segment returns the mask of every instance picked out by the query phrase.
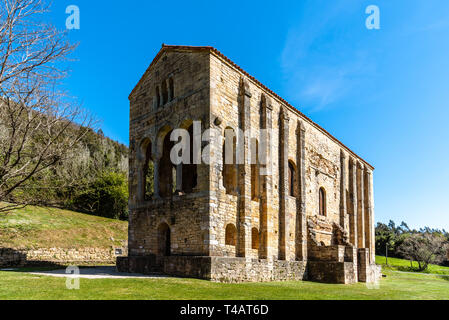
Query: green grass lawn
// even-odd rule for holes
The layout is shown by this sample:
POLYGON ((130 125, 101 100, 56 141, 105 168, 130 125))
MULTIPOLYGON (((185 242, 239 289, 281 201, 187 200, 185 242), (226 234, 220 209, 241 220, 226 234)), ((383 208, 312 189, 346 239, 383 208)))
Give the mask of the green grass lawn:
MULTIPOLYGON (((408 272, 416 272, 418 267, 418 263, 413 261, 412 265, 409 260, 405 260, 396 258, 388 258, 388 267, 386 264, 386 258, 382 256, 376 256, 376 263, 383 266, 383 270, 392 270, 408 272)), ((430 264, 427 270, 421 272, 423 273, 438 274, 445 275, 449 275, 449 267, 440 266, 430 264)))
POLYGON ((393 299, 406 300, 411 299, 416 300, 439 299, 449 300, 449 277, 439 277, 430 275, 402 273, 386 270, 387 278, 383 278, 377 288, 371 288, 362 283, 351 285, 338 285, 307 282, 284 282, 262 283, 227 284, 214 283, 202 280, 169 278, 168 279, 80 279, 80 290, 66 290, 65 279, 32 275, 22 272, 0 272, 0 299, 16 300, 20 299, 93 300, 104 299, 182 300, 186 299, 201 300, 205 299, 228 300, 276 300, 326 300, 330 299, 347 300, 388 300, 393 299))
POLYGON ((23 249, 44 248, 51 248, 55 247, 64 248, 97 247, 95 248, 109 248, 114 245, 121 245, 121 241, 126 240, 128 223, 121 221, 93 216, 67 210, 29 206, 23 209, 16 210, 6 215, 0 214, 0 247, 7 248, 19 248, 23 249))
MULTIPOLYGON (((362 283, 351 285, 338 285, 307 282, 290 282, 223 284, 200 280, 172 278, 160 279, 81 279, 81 290, 68 290, 65 285, 66 279, 28 274, 29 269, 22 269, 18 272, 0 271, 0 299, 75 300, 122 299, 180 300, 184 299, 253 300, 289 299, 294 300, 309 299, 313 300, 324 299, 376 300, 381 299, 442 299, 449 300, 449 267, 431 265, 426 273, 444 274, 448 275, 441 277, 419 273, 401 273, 396 271, 410 271, 410 262, 405 260, 389 258, 389 266, 385 266, 385 257, 377 257, 376 262, 382 265, 386 277, 381 280, 379 287, 367 286, 362 283)), ((44 248, 55 247, 68 248, 91 247, 109 247, 113 245, 120 245, 122 241, 127 239, 127 222, 102 218, 65 210, 35 207, 28 207, 5 215, 0 215, 0 247, 31 248, 44 248)))

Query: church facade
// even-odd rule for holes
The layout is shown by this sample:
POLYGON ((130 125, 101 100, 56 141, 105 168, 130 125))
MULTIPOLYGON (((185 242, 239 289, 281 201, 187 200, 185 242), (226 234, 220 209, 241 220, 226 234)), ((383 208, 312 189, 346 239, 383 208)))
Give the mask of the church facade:
POLYGON ((380 269, 375 263, 373 167, 330 134, 242 69, 213 47, 168 46, 164 45, 130 95, 130 154, 129 173, 130 203, 128 257, 118 258, 117 265, 119 271, 144 273, 161 272, 171 275, 199 278, 222 282, 308 280, 336 283, 374 282, 380 277, 380 269), (172 137, 177 128, 188 133, 188 161, 174 165, 172 151, 178 140, 172 137), (203 138, 208 129, 219 136, 213 142, 203 138), (203 161, 202 156, 207 152, 211 161, 203 161), (251 136, 246 136, 240 132, 251 132, 251 136))

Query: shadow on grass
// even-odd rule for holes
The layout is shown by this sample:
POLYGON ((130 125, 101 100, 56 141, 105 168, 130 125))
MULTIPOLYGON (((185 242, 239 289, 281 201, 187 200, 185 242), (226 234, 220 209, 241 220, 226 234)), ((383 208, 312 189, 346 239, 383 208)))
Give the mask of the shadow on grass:
POLYGON ((408 266, 394 266, 392 267, 399 271, 408 272, 426 273, 427 270, 420 270, 419 268, 408 266))

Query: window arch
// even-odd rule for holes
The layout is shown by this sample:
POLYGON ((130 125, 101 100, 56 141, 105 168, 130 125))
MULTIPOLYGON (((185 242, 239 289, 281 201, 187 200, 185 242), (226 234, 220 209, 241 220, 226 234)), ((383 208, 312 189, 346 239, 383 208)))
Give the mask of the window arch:
POLYGON ((176 169, 170 158, 170 153, 175 143, 170 140, 170 136, 173 131, 164 127, 161 135, 168 131, 162 139, 160 139, 161 144, 162 148, 161 153, 162 155, 160 159, 159 166, 159 191, 161 197, 170 197, 174 193, 176 186, 176 169))
POLYGON ((236 228, 234 224, 229 224, 226 226, 225 235, 225 244, 227 245, 236 246, 236 234, 237 236, 236 228))
POLYGON ((259 233, 258 229, 254 227, 253 229, 252 227, 252 249, 254 249, 258 250, 259 248, 259 233))
POLYGON ((291 197, 296 197, 297 184, 296 181, 297 180, 296 173, 296 167, 293 161, 289 160, 288 165, 288 192, 291 197))
POLYGON ((319 214, 322 216, 326 216, 327 212, 326 214, 326 192, 324 188, 322 186, 319 190, 319 214))
POLYGON ((193 123, 188 129, 190 140, 190 147, 189 164, 182 164, 182 191, 186 193, 192 193, 197 185, 198 179, 197 170, 197 166, 194 162, 193 146, 194 142, 193 129, 193 123))
POLYGON ((152 144, 149 139, 145 139, 142 143, 141 147, 141 151, 144 156, 144 161, 142 169, 142 191, 143 199, 147 201, 153 197, 154 189, 154 170, 152 154, 152 144))

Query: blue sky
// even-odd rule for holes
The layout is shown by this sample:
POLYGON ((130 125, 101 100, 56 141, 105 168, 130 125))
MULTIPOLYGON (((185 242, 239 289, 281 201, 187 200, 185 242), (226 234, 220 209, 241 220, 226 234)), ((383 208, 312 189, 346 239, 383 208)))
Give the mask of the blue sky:
POLYGON ((160 48, 162 43, 185 45, 211 45, 217 48, 265 84, 329 131, 375 167, 375 186, 376 220, 386 222, 390 219, 407 222, 412 227, 428 226, 449 229, 449 217, 446 205, 449 194, 448 180, 449 132, 447 121, 449 114, 449 1, 445 0, 378 0, 362 1, 350 0, 256 1, 252 2, 232 1, 111 1, 59 0, 54 3, 50 18, 57 27, 65 28, 65 8, 69 5, 79 5, 81 16, 81 29, 69 31, 70 39, 81 44, 72 57, 77 60, 70 63, 71 77, 66 81, 67 89, 101 120, 104 134, 123 143, 128 143, 128 95, 160 48), (368 30, 365 26, 367 5, 377 5, 380 10, 381 30, 368 30))

